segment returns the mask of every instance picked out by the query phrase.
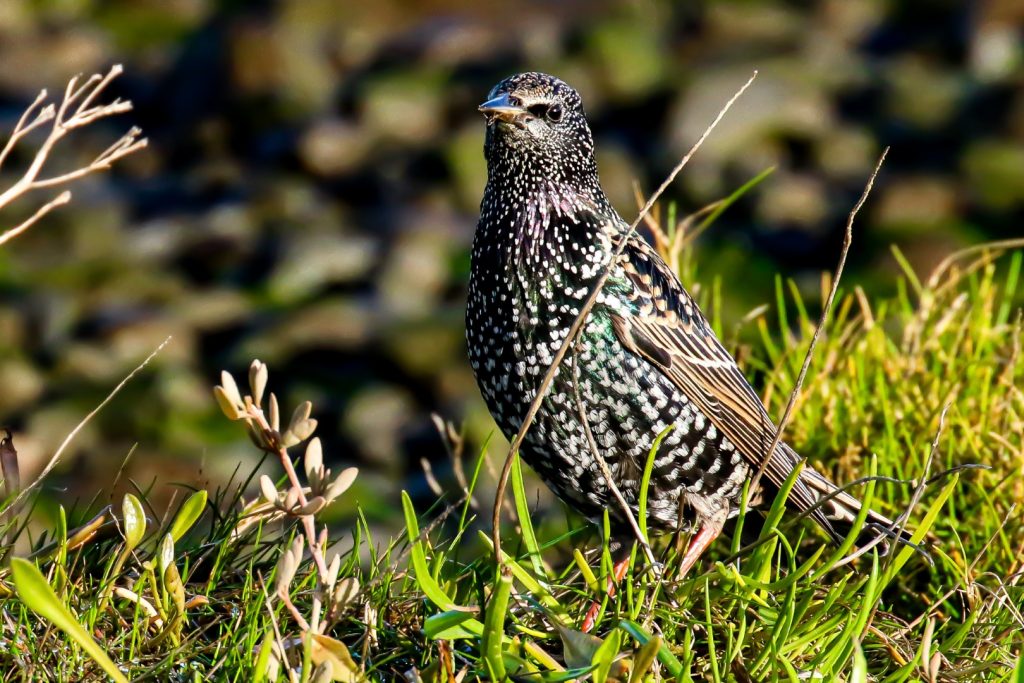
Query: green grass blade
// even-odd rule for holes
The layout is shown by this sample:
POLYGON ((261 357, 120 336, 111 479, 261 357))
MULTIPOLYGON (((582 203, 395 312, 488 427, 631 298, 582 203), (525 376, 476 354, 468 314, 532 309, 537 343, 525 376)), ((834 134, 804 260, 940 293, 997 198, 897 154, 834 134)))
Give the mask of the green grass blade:
POLYGON ((259 653, 254 663, 252 671, 252 683, 261 683, 266 679, 274 638, 273 630, 268 630, 262 641, 259 649, 259 653))
POLYGON ((474 468, 472 477, 469 483, 465 501, 462 507, 458 528, 461 530, 466 527, 466 520, 472 505, 473 497, 480 474, 487 458, 487 450, 493 434, 493 432, 486 437, 482 446, 474 468))
POLYGON ((63 631, 73 640, 112 678, 118 683, 128 683, 128 680, 100 646, 60 601, 49 585, 46 579, 36 566, 23 558, 12 558, 10 567, 15 590, 23 602, 41 617, 50 622, 63 631))
POLYGON ((725 198, 719 202, 715 209, 701 222, 693 233, 691 233, 691 238, 696 235, 702 232, 713 223, 728 208, 775 171, 777 167, 771 166, 762 171, 742 185, 725 198))
POLYGON ((675 425, 671 425, 667 427, 658 435, 653 443, 648 455, 643 472, 639 490, 638 509, 639 514, 638 523, 642 535, 644 539, 649 539, 647 524, 647 511, 650 481, 656 456, 664 439, 674 429, 675 425))
MULTIPOLYGON (((520 564, 512 558, 506 556, 504 561, 511 571, 515 579, 519 581, 530 595, 551 611, 552 615, 566 625, 571 623, 564 608, 551 593, 548 587, 532 575, 520 564)), ((478 536, 488 549, 493 553, 493 540, 483 530, 478 530, 478 536)))
POLYGON ((867 670, 867 662, 861 647, 859 641, 854 641, 853 665, 849 683, 867 683, 868 679, 867 670))
POLYGON ((1024 252, 1017 251, 1012 254, 1009 269, 1005 280, 1004 293, 995 320, 995 324, 999 326, 1006 325, 1009 321, 1014 299, 1018 292, 1018 284, 1024 259, 1024 252))
MULTIPOLYGON (((683 665, 672 653, 663 640, 657 652, 657 657, 659 661, 665 668, 672 679, 679 679, 683 672, 683 665)), ((627 620, 623 620, 619 622, 618 627, 635 639, 641 646, 645 645, 652 640, 653 636, 637 623, 627 620)))
MULTIPOLYGON (((911 539, 911 543, 920 544, 935 522, 947 500, 955 489, 959 481, 959 473, 954 473, 943 488, 928 509, 920 524, 914 532, 911 539)), ((902 569, 912 556, 917 552, 912 546, 902 546, 891 565, 887 567, 883 573, 878 590, 883 590, 889 583, 902 569)))
POLYGON ((506 674, 502 652, 502 646, 504 634, 504 626, 512 584, 512 575, 508 567, 502 564, 490 599, 487 605, 481 647, 486 667, 492 680, 499 681, 506 679, 506 674))
POLYGON ((517 453, 513 460, 511 475, 512 486, 514 501, 521 530, 522 539, 528 553, 535 572, 539 576, 547 577, 547 573, 544 565, 532 522, 528 502, 525 491, 522 470, 521 459, 517 453))
MULTIPOLYGON (((408 540, 411 546, 410 552, 412 561, 414 578, 423 594, 442 611, 465 610, 454 602, 443 590, 434 578, 429 569, 423 548, 423 544, 419 537, 420 532, 414 508, 407 492, 403 491, 402 496, 403 511, 405 518, 408 540)), ((482 635, 484 626, 480 621, 474 619, 466 621, 465 628, 476 635, 482 635)))

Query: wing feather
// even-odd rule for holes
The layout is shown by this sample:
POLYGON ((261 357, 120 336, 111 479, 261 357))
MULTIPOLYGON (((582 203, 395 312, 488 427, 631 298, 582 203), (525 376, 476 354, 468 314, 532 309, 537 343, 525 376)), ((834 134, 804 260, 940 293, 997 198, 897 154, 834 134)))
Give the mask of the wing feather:
MULTIPOLYGON (((709 324, 676 276, 646 242, 634 236, 624 252, 622 271, 634 311, 629 317, 611 313, 614 331, 623 344, 662 371, 733 444, 753 468, 760 468, 766 459, 765 476, 776 486, 781 486, 801 460, 786 444, 780 444, 770 456, 766 453, 775 434, 775 426, 758 397, 731 356, 718 340, 709 324)), ((814 509, 818 497, 799 479, 790 494, 789 502, 800 510, 814 509)), ((826 530, 835 535, 835 530, 819 508, 810 515, 826 530)))

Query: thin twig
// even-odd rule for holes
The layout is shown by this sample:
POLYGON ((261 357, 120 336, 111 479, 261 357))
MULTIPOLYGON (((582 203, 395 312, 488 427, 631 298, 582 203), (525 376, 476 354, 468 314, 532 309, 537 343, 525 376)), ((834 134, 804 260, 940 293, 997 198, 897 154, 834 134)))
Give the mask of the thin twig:
POLYGON ((13 239, 26 231, 47 214, 56 207, 61 206, 70 202, 72 195, 70 191, 66 190, 41 207, 30 217, 18 225, 0 234, 0 246, 13 239))
POLYGON ((970 246, 957 251, 947 256, 930 274, 927 284, 927 289, 934 290, 938 288, 939 280, 948 268, 958 260, 966 256, 982 251, 1000 251, 1024 247, 1024 239, 1020 238, 1008 238, 1010 239, 992 241, 970 246))
MULTIPOLYGON (((908 506, 896 519, 893 524, 897 531, 897 538, 902 537, 913 510, 921 499, 927 486, 931 483, 929 476, 932 465, 939 450, 940 439, 944 429, 946 416, 951 404, 947 402, 940 412, 936 432, 933 439, 921 478, 911 496, 911 500, 908 506)), ((895 560, 896 553, 891 553, 885 568, 895 560)))
POLYGON ((37 97, 25 110, 16 125, 11 135, 0 154, 0 165, 1 167, 10 152, 19 141, 33 130, 53 118, 55 114, 55 110, 52 104, 46 106, 38 113, 32 123, 25 125, 35 110, 49 95, 44 88, 37 97))
MULTIPOLYGON (((798 524, 802 520, 813 514, 815 510, 821 509, 830 501, 844 493, 848 493, 861 485, 873 482, 877 482, 909 486, 917 486, 916 480, 907 480, 881 475, 866 475, 850 481, 838 487, 833 491, 816 500, 814 504, 806 510, 792 516, 780 523, 778 531, 783 531, 798 524)), ((771 539, 771 536, 766 536, 743 546, 722 560, 723 564, 728 564, 742 557, 771 539)), ((962 465, 947 469, 932 477, 925 482, 926 488, 947 476, 968 469, 975 469, 976 466, 962 465)), ((919 552, 928 557, 924 550, 917 546, 911 545, 919 552)))
POLYGON ((809 345, 795 385, 792 391, 771 443, 748 489, 745 506, 749 507, 750 497, 758 488, 758 484, 779 444, 801 389, 811 362, 814 350, 821 333, 825 326, 836 295, 852 240, 852 229, 855 218, 867 199, 873 187, 875 180, 890 149, 886 147, 881 154, 875 167, 870 176, 860 197, 849 214, 845 230, 843 244, 833 281, 820 318, 809 345))
POLYGON ((434 473, 429 459, 425 457, 421 457, 419 462, 424 473, 425 479, 430 489, 436 496, 441 497, 444 495, 444 491, 434 473))
POLYGON ((11 504, 12 507, 17 506, 19 502, 49 474, 59 461, 64 451, 74 438, 92 419, 102 409, 140 372, 145 368, 148 363, 160 353, 173 337, 169 336, 161 343, 137 366, 90 412, 77 425, 65 438, 47 464, 37 477, 23 489, 11 504))
MULTIPOLYGON (((77 77, 72 78, 65 89, 63 99, 56 108, 52 102, 40 108, 47 98, 47 91, 43 90, 21 116, 0 153, 0 167, 4 164, 12 149, 32 131, 49 122, 49 131, 22 176, 8 188, 0 192, 0 210, 31 191, 62 185, 110 167, 113 163, 147 146, 147 140, 140 137, 142 131, 134 126, 109 147, 96 156, 87 166, 45 179, 39 177, 55 146, 71 131, 88 125, 100 119, 132 110, 132 102, 116 99, 108 104, 92 105, 96 99, 123 70, 120 65, 114 65, 105 76, 94 75, 79 87, 77 77)), ((21 224, 0 234, 0 246, 23 233, 52 210, 70 200, 70 193, 64 192, 51 200, 21 224)))
POLYGON ((754 81, 757 75, 756 70, 745 84, 730 98, 701 136, 673 169, 656 191, 649 199, 637 217, 621 237, 618 246, 612 254, 600 276, 591 288, 588 297, 547 370, 530 405, 518 432, 510 445, 498 482, 492 514, 492 535, 496 560, 501 561, 500 528, 500 515, 514 456, 518 451, 549 387, 563 359, 593 307, 603 287, 616 265, 618 260, 638 226, 665 190, 674 180, 736 101, 754 81))

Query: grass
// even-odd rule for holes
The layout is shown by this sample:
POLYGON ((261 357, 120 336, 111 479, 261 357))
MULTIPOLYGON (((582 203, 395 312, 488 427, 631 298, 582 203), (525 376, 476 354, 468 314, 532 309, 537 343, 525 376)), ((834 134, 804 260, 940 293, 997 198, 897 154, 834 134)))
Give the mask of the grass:
MULTIPOLYGON (((195 492, 165 515, 149 509, 144 490, 125 498, 122 510, 59 510, 55 527, 31 540, 27 560, 10 559, 37 498, 4 510, 4 568, 0 573, 0 680, 398 680, 447 681, 480 678, 555 681, 591 676, 594 681, 1024 681, 1024 527, 1017 509, 1024 495, 1024 366, 1021 350, 1020 278, 1024 252, 995 246, 956 257, 924 280, 904 264, 895 296, 870 302, 859 289, 842 292, 815 351, 786 432, 786 439, 832 477, 853 487, 877 509, 894 517, 909 509, 908 526, 927 550, 927 557, 907 547, 885 558, 870 554, 844 564, 852 542, 834 548, 808 523, 784 513, 781 498, 761 512, 745 512, 685 581, 674 580, 681 539, 659 538, 652 544, 662 570, 653 572, 640 552, 615 598, 601 590, 611 569, 605 531, 531 507, 531 485, 514 466, 501 564, 473 505, 487 477, 486 448, 467 469, 466 483, 424 510, 403 495, 405 533, 394 539, 373 538, 365 518, 341 533, 350 549, 338 554, 303 522, 317 516, 315 494, 341 496, 312 443, 308 406, 301 406, 278 442, 253 418, 261 404, 267 373, 254 365, 247 396, 225 379, 217 397, 270 457, 295 458, 300 474, 260 482, 261 498, 242 500, 255 482, 242 476, 217 492, 195 492), (593 599, 603 601, 595 636, 575 630, 593 599)), ((772 415, 783 412, 816 322, 793 283, 777 281, 774 324, 763 311, 739 331, 719 328, 760 388, 772 415)), ((661 235, 659 245, 689 283, 694 281, 692 250, 674 233, 661 235)), ((712 320, 719 321, 714 287, 697 291, 712 320)), ((274 428, 275 410, 267 405, 264 426, 274 428)))

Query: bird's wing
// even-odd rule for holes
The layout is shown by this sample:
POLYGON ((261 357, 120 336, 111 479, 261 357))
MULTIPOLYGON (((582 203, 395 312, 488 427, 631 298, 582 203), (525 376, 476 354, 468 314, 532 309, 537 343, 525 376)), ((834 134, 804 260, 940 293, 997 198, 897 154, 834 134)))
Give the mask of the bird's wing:
MULTIPOLYGON (((664 373, 729 440, 755 469, 761 467, 774 436, 775 427, 758 397, 727 350, 720 343, 708 322, 676 276, 658 254, 642 239, 633 237, 621 256, 621 279, 610 286, 619 286, 629 308, 629 315, 611 314, 614 329, 621 342, 629 349, 647 360, 664 373)), ((781 486, 800 460, 799 455, 781 443, 765 466, 764 474, 775 486, 781 486)), ((829 521, 816 505, 818 497, 799 479, 789 496, 789 503, 801 510, 815 509, 810 515, 829 532, 834 533, 829 521)))

